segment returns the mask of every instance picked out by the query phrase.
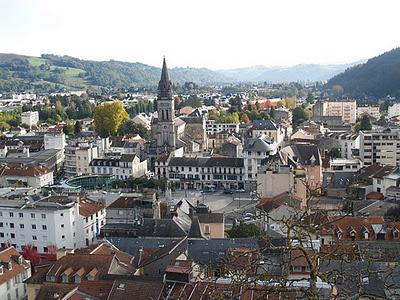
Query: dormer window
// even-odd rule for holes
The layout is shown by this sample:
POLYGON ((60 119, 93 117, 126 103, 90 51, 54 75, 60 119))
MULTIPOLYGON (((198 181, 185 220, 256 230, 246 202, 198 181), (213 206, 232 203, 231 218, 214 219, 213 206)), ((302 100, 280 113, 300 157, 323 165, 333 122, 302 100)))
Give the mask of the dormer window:
POLYGON ((4 274, 4 270, 2 265, 0 265, 0 276, 4 274))
POLYGON ((19 256, 18 259, 18 264, 21 265, 22 265, 23 262, 22 257, 23 256, 19 256))
POLYGON ((365 231, 364 234, 364 239, 367 239, 365 240, 369 239, 369 235, 368 231, 365 231))
POLYGON ((393 235, 394 239, 399 239, 399 232, 397 229, 393 231, 393 235))

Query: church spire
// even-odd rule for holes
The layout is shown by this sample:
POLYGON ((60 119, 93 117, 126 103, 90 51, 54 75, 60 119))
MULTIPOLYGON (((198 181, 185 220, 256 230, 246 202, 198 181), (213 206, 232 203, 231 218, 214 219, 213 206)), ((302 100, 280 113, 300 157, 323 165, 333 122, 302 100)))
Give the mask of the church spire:
POLYGON ((171 81, 169 79, 168 71, 166 63, 165 56, 163 60, 163 65, 161 74, 161 78, 159 82, 158 89, 158 99, 172 99, 171 81))

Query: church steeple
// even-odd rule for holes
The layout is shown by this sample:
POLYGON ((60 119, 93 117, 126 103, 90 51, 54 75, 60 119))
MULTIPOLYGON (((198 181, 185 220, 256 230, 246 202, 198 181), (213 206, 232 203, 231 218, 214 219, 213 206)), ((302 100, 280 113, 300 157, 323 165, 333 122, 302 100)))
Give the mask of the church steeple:
POLYGON ((169 79, 168 71, 166 63, 165 56, 163 60, 163 65, 161 74, 161 78, 158 85, 158 98, 159 100, 164 99, 172 99, 171 81, 169 79))

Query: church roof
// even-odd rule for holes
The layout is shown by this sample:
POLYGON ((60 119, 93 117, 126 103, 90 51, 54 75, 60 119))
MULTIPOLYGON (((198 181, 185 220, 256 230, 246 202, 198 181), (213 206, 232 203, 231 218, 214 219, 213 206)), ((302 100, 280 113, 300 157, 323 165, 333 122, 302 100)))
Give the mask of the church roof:
POLYGON ((164 57, 162 70, 161 74, 161 78, 159 82, 158 89, 158 99, 172 99, 171 81, 170 81, 167 67, 165 57, 164 57))

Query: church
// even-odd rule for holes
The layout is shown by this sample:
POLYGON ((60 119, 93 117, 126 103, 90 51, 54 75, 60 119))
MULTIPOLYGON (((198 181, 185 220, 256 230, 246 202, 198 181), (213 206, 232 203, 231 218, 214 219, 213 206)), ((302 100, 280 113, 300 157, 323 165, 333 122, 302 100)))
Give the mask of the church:
POLYGON ((175 106, 175 101, 172 92, 172 84, 169 76, 165 58, 164 57, 160 80, 158 86, 158 90, 156 102, 157 104, 157 114, 152 117, 151 128, 152 137, 149 145, 149 149, 148 153, 151 165, 154 166, 155 161, 163 157, 171 157, 169 156, 181 157, 185 153, 192 153, 201 152, 206 146, 207 135, 206 134, 205 117, 199 114, 185 117, 176 117, 175 106))

